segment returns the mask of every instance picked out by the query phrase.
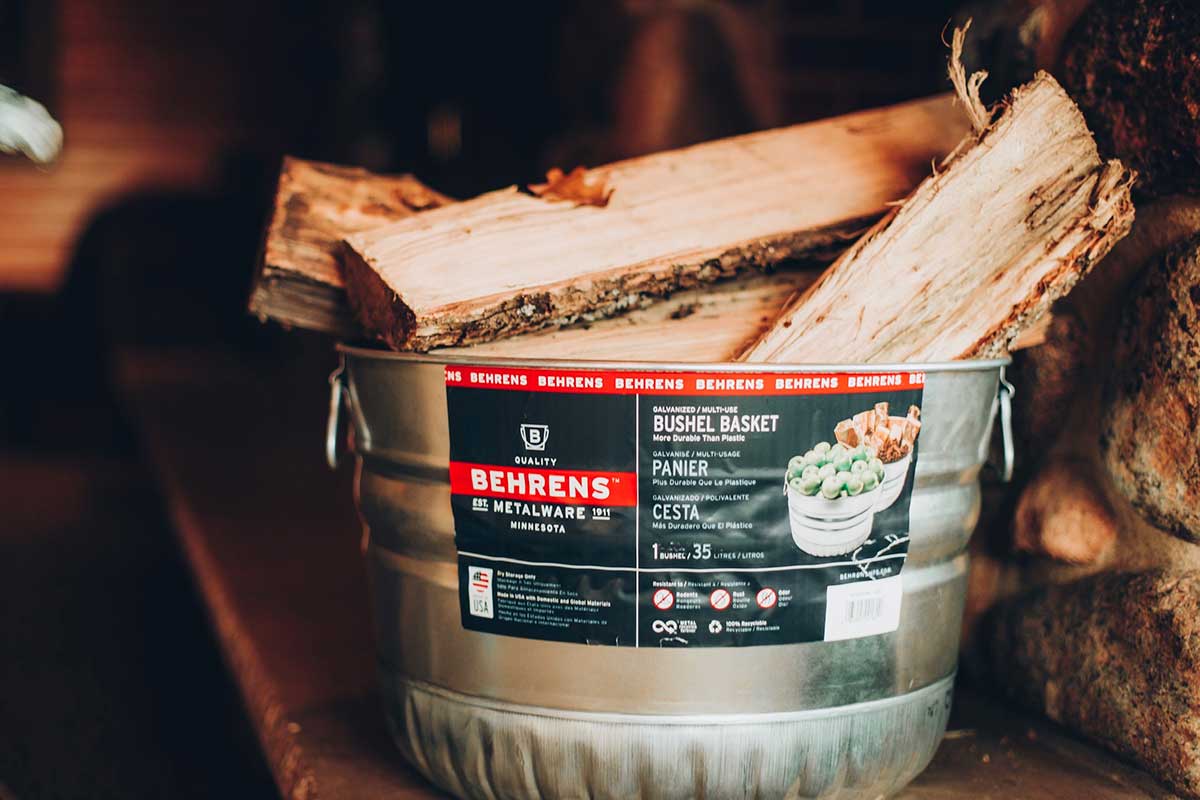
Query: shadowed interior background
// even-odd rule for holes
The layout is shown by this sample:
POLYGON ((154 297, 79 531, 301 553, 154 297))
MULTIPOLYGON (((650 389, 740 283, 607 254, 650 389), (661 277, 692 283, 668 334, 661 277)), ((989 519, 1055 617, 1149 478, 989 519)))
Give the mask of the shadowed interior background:
MULTIPOLYGON (((0 784, 17 797, 269 796, 273 786, 180 558, 122 392, 122 369, 138 352, 168 353, 179 365, 206 351, 236 352, 249 365, 310 361, 317 375, 332 364, 329 343, 263 326, 244 312, 256 248, 280 158, 284 153, 418 175, 431 186, 457 197, 539 177, 548 167, 589 164, 945 91, 943 30, 955 2, 684 2, 390 3, 379 0, 173 3, 155 0, 0 0, 0 81, 44 103, 63 125, 67 141, 60 161, 45 168, 0 155, 0 350, 5 368, 0 397, 0 631, 0 784)), ((312 458, 320 458, 317 431, 296 431, 313 442, 312 458)))

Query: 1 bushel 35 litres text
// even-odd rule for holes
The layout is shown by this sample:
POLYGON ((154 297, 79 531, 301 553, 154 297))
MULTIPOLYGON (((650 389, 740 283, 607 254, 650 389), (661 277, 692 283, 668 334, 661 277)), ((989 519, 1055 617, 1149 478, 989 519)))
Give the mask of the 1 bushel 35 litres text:
POLYGON ((363 517, 382 684, 394 737, 404 755, 436 784, 461 797, 813 797, 894 794, 931 759, 947 721, 965 589, 966 543, 979 513, 978 473, 988 448, 1002 360, 919 366, 762 367, 488 361, 455 363, 357 348, 342 348, 358 466, 357 500, 363 517), (921 384, 816 394, 820 376, 919 375, 921 384), (906 540, 868 566, 897 565, 859 582, 864 548, 883 548, 887 533, 906 540), (468 366, 493 375, 525 375, 527 384, 454 385, 468 366), (837 626, 864 615, 877 623, 845 635, 837 626), (653 377, 660 383, 633 382, 618 392, 614 380, 653 377), (553 385, 545 391, 529 391, 539 373, 553 385), (905 419, 920 423, 906 446, 905 419), (834 604, 843 611, 840 624, 825 617, 834 604), (895 619, 878 622, 884 607, 895 610, 895 619), (774 394, 775 378, 793 389, 774 394), (858 593, 881 583, 888 592, 858 593))

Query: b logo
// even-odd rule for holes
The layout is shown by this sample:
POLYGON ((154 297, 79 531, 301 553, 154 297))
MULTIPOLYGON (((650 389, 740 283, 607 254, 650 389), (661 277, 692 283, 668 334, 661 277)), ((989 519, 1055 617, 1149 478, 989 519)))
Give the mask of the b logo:
POLYGON ((520 434, 526 450, 544 451, 549 434, 549 429, 548 425, 540 424, 520 424, 520 434))

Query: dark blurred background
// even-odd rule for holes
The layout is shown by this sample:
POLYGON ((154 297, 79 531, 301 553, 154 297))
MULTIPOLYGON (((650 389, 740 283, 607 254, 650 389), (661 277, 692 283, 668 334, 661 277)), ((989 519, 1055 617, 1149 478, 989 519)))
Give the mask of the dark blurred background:
MULTIPOLYGON (((225 352, 257 365, 311 359, 324 371, 333 363, 331 343, 262 325, 244 312, 256 249, 282 154, 409 172, 456 198, 539 177, 548 167, 596 164, 701 140, 812 119, 946 90, 941 32, 957 3, 880 0, 717 2, 649 0, 503 3, 239 0, 0 0, 0 82, 43 102, 63 126, 67 142, 60 160, 48 168, 0 155, 0 617, 0 798, 270 796, 274 789, 174 540, 122 391, 122 361, 132 352, 225 352)), ((317 442, 318 430, 296 432, 317 442)))

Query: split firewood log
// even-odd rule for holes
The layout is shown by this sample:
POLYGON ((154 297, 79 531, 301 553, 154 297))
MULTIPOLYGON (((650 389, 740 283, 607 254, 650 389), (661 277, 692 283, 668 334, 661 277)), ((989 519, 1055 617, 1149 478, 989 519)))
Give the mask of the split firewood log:
POLYGON ((1151 571, 1142 573, 1105 573, 1064 585, 1053 586, 1000 604, 984 622, 976 636, 989 642, 990 680, 1016 699, 1142 766, 1177 792, 1191 798, 1200 798, 1200 572, 1151 571))
POLYGON ((368 229, 452 202, 410 175, 377 175, 362 169, 284 157, 269 222, 264 235, 261 258, 249 302, 249 310, 261 319, 272 319, 283 324, 350 338, 361 335, 347 304, 338 261, 343 237, 354 232, 368 229))
MULTIPOLYGON (((354 231, 365 230, 452 202, 408 175, 378 175, 365 170, 288 157, 283 160, 272 213, 264 237, 259 274, 250 298, 250 310, 263 319, 351 339, 363 335, 348 306, 338 263, 342 238, 354 231)), ((584 358, 622 360, 634 353, 649 361, 728 361, 747 339, 760 333, 792 295, 810 285, 820 272, 784 263, 776 272, 676 293, 647 308, 638 308, 619 318, 547 329, 476 346, 474 355, 502 357, 584 358)), ((1043 342, 1040 331, 1030 331, 1023 344, 1033 346, 1043 342)))
POLYGON ((1117 538, 1117 523, 1088 463, 1082 459, 1059 457, 1050 460, 1022 490, 1013 519, 1013 543, 1017 550, 1073 564, 1094 564, 1110 552, 1117 538))
POLYGON ((931 161, 948 153, 961 139, 967 123, 948 97, 937 97, 787 128, 731 138, 588 170, 575 181, 606 206, 538 198, 510 188, 347 237, 344 267, 351 303, 366 329, 397 349, 421 350, 483 342, 547 326, 609 316, 642 304, 643 300, 798 258, 831 258, 927 173, 931 161))
POLYGON ((1184 539, 1200 542, 1200 235, 1179 244, 1143 270, 1122 317, 1114 360, 1115 369, 1106 387, 1102 440, 1105 463, 1117 487, 1149 522, 1184 539))
POLYGON ((1138 194, 1158 196, 1177 192, 1200 193, 1200 6, 1193 0, 1094 0, 1069 34, 1063 53, 1062 82, 1083 110, 1104 152, 1118 157, 1139 172, 1138 194))
POLYGON ((776 362, 883 362, 932 361, 1000 355, 1022 330, 1037 320, 1128 232, 1134 216, 1130 193, 1132 175, 1117 161, 1102 162, 1080 111, 1053 78, 1044 73, 1015 90, 994 120, 978 100, 979 73, 969 81, 958 71, 958 83, 978 128, 978 135, 963 143, 932 176, 850 248, 810 288, 783 311, 771 329, 745 349, 744 360, 776 362))

